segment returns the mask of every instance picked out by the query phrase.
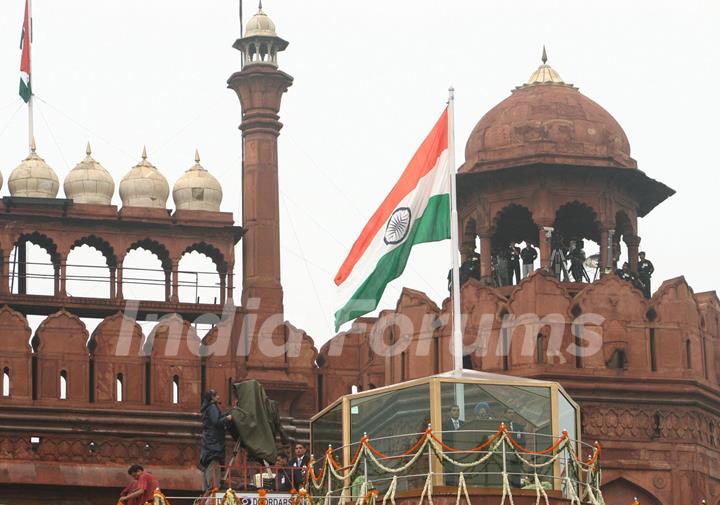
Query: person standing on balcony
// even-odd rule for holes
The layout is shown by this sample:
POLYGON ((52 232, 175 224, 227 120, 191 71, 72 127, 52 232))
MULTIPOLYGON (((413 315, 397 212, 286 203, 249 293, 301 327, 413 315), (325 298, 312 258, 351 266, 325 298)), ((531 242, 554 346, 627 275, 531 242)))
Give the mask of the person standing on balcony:
POLYGON ((529 276, 534 270, 534 262, 536 259, 538 254, 536 250, 531 243, 526 243, 526 246, 522 250, 520 254, 522 261, 522 277, 525 278, 529 276))
POLYGON ((646 258, 646 252, 639 252, 638 272, 638 276, 643 286, 643 292, 646 299, 651 298, 651 277, 654 272, 654 267, 651 261, 646 258))

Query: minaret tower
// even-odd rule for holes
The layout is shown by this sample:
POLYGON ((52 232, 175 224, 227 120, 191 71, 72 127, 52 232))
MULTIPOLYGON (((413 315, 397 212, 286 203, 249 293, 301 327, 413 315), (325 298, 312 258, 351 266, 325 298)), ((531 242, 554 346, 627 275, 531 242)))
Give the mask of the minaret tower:
POLYGON ((259 10, 247 24, 245 36, 237 40, 233 46, 243 53, 243 69, 229 77, 228 86, 236 92, 242 105, 242 122, 240 126, 244 141, 243 196, 243 227, 246 231, 243 240, 243 282, 242 305, 251 309, 255 299, 260 301, 259 312, 265 315, 273 315, 282 322, 283 298, 280 274, 278 159, 277 138, 282 127, 278 115, 282 97, 293 81, 292 77, 278 69, 277 54, 288 46, 288 42, 277 36, 274 24, 264 12, 260 3, 259 10))

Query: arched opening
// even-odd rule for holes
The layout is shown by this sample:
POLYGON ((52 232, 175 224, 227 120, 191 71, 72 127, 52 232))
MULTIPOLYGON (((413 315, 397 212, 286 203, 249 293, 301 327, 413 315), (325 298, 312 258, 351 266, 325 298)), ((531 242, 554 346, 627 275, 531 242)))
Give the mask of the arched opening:
POLYGON ((180 259, 178 266, 178 283, 179 301, 187 303, 207 303, 212 304, 223 303, 225 299, 227 265, 222 254, 215 248, 207 244, 201 243, 188 247, 180 259))
POLYGON ((10 370, 7 366, 3 369, 2 384, 2 397, 9 397, 11 389, 11 383, 10 370))
POLYGON ((59 380, 59 399, 64 400, 68 399, 68 378, 67 371, 61 369, 59 380))
POLYGON ((551 270, 558 279, 564 281, 591 282, 599 277, 598 265, 599 261, 600 227, 596 212, 589 206, 578 201, 574 201, 563 205, 557 210, 551 240, 551 270))
POLYGON ((178 375, 174 375, 172 381, 172 404, 180 404, 180 380, 178 375))
POLYGON ((171 262, 166 248, 160 244, 149 239, 134 243, 129 249, 122 262, 122 290, 124 298, 142 300, 169 301, 170 295, 171 262))
POLYGON ((539 333, 536 338, 536 364, 545 364, 546 360, 546 341, 545 336, 541 333, 539 333))
POLYGON ((624 349, 615 349, 607 363, 607 367, 610 369, 615 369, 622 370, 626 369, 627 365, 627 361, 626 354, 624 349))
POLYGON ((601 489, 603 494, 604 502, 608 504, 631 504, 636 501, 643 505, 661 505, 663 504, 650 493, 642 488, 622 478, 620 478, 604 485, 601 489))
POLYGON ((692 369, 692 345, 690 339, 688 338, 685 342, 685 368, 689 370, 692 369))
POLYGON ((124 393, 124 378, 122 373, 118 373, 116 377, 116 400, 117 402, 121 402, 123 401, 124 393))
POLYGON ((66 268, 66 289, 68 296, 102 298, 109 298, 114 296, 114 290, 116 262, 110 245, 95 237, 88 237, 76 242, 68 254, 66 268))
MULTIPOLYGON (((491 241, 493 279, 497 286, 504 286, 518 283, 522 276, 521 263, 521 254, 524 248, 529 245, 536 249, 538 245, 538 228, 533 219, 531 212, 526 207, 512 204, 500 211, 494 220, 491 241)), ((534 258, 529 269, 529 271, 534 270, 534 258)))
POLYGON ((59 290, 60 261, 56 246, 52 240, 46 236, 36 232, 31 234, 21 235, 15 243, 9 259, 10 291, 15 294, 29 294, 54 296, 59 290))

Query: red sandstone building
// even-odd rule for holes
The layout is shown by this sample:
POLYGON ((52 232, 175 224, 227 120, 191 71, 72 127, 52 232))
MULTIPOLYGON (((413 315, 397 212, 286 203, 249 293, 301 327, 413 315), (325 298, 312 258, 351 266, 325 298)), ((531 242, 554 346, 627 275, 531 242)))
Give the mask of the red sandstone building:
MULTIPOLYGON (((65 198, 58 198, 59 179, 34 150, 7 179, 11 194, 0 203, 0 316, 2 391, 0 398, 0 495, 4 503, 97 503, 113 500, 126 480, 128 462, 139 462, 151 469, 167 490, 192 491, 201 487, 197 469, 200 393, 214 387, 227 399, 231 382, 256 377, 279 403, 292 437, 307 439, 306 419, 354 386, 367 389, 440 372, 451 368, 447 301, 440 308, 422 293, 406 289, 394 310, 358 320, 351 331, 336 336, 318 352, 309 336, 284 321, 280 273, 277 150, 281 98, 293 80, 277 67, 277 53, 288 46, 262 11, 250 21, 245 37, 235 43, 245 56, 245 68, 229 77, 228 86, 240 96, 245 150, 242 227, 235 225, 231 214, 219 211, 222 188, 198 162, 174 185, 175 210, 167 209, 169 185, 145 154, 120 183, 121 209, 110 204, 115 185, 110 176, 89 154, 65 179, 65 198), (128 300, 123 289, 130 277, 123 263, 139 248, 152 252, 161 262, 166 296, 158 300, 128 300), (193 250, 211 258, 217 270, 215 303, 193 303, 180 300, 180 260, 193 250), (89 245, 105 256, 107 290, 74 297, 67 291, 73 249, 89 245), (26 244, 40 246, 49 257, 51 292, 33 293, 26 244), (199 317, 215 316, 214 328, 201 340, 192 323, 199 317), (240 292, 234 279, 234 247, 242 247, 243 275, 240 292), (387 358, 374 352, 377 337, 389 345, 400 343, 400 351, 387 358), (413 322, 414 332, 408 336, 386 321, 403 316, 413 322), (152 315, 160 321, 147 335, 136 321, 152 315), (91 333, 82 320, 87 317, 103 319, 91 333), (35 315, 45 318, 33 333, 27 319, 35 315)), ((630 264, 636 266, 640 235, 637 221, 674 192, 641 172, 631 157, 628 139, 613 117, 544 64, 528 80, 481 119, 468 140, 458 179, 458 201, 464 258, 479 244, 482 281, 469 280, 461 290, 469 368, 559 381, 582 407, 582 437, 602 441, 606 504, 629 504, 636 495, 642 504, 720 503, 718 345, 720 302, 714 292, 695 294, 682 277, 664 282, 648 301, 638 289, 612 275, 615 244, 625 243, 630 264), (601 278, 589 284, 561 282, 547 272, 553 232, 599 243, 601 278), (489 285, 491 251, 508 243, 525 241, 539 246, 541 269, 515 286, 496 288, 489 285), (587 331, 599 337, 599 351, 579 358, 569 349, 588 340, 587 331), (529 338, 533 352, 525 352, 523 342, 529 338), (537 320, 519 319, 524 314, 536 314, 537 320), (602 319, 581 320, 592 313, 602 319)))

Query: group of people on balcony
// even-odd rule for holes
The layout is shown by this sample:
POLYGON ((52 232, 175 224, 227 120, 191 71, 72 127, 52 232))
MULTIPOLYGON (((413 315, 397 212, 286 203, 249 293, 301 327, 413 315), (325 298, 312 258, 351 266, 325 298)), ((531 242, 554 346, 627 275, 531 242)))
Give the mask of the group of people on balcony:
POLYGON ((628 262, 625 262, 622 267, 616 270, 616 275, 625 281, 630 282, 633 286, 642 291, 646 299, 651 298, 651 277, 654 272, 654 266, 651 261, 646 258, 646 252, 640 252, 638 264, 637 273, 631 270, 628 262))
MULTIPOLYGON (((529 242, 522 248, 516 243, 512 243, 508 246, 496 248, 491 258, 491 284, 495 287, 511 286, 517 284, 535 270, 535 262, 538 257, 538 250, 529 242)), ((584 248, 584 241, 579 238, 565 241, 560 233, 556 232, 552 234, 551 245, 550 271, 559 280, 566 282, 592 282, 585 267, 587 258, 584 248)), ((651 277, 654 271, 653 263, 646 258, 646 252, 640 252, 636 274, 627 262, 615 271, 617 276, 631 283, 642 292, 646 298, 651 298, 651 277)), ((481 280, 480 253, 473 252, 459 267, 459 277, 461 286, 470 278, 481 280)), ((448 274, 448 290, 452 291, 452 269, 448 274)), ((619 251, 613 251, 615 263, 619 260, 619 251)))

